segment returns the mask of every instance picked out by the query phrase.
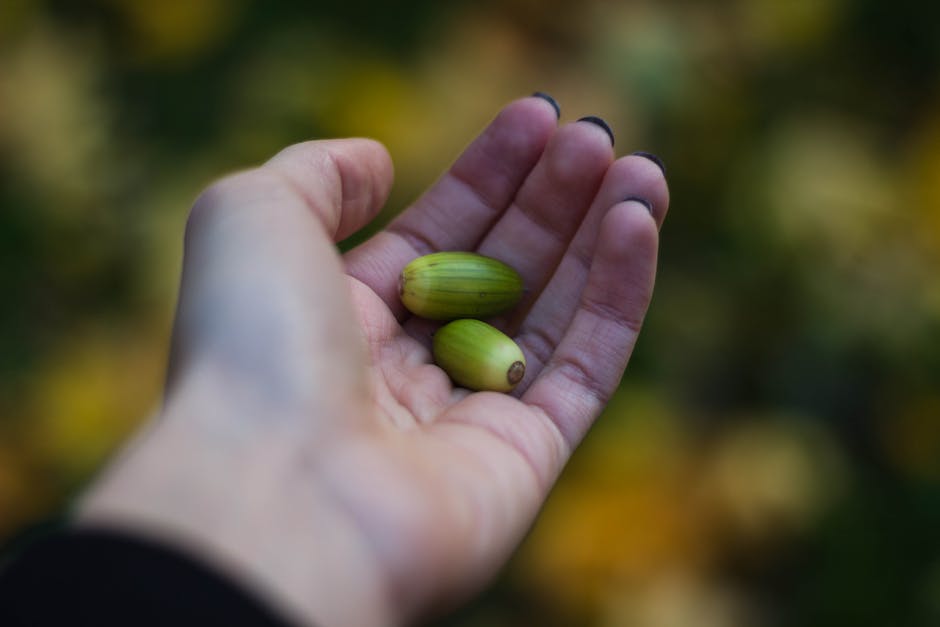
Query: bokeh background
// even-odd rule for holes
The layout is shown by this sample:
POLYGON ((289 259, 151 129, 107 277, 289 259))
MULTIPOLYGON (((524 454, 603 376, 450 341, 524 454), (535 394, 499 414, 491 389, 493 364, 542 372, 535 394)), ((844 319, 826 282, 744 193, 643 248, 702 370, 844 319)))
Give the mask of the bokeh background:
POLYGON ((381 223, 403 207, 434 179, 505 102, 540 89, 559 100, 565 120, 599 114, 615 129, 618 151, 656 151, 668 164, 673 208, 664 230, 658 286, 644 333, 620 391, 575 458, 517 556, 487 594, 440 624, 453 626, 578 625, 658 627, 940 625, 940 4, 921 0, 653 0, 626 2, 590 0, 264 2, 244 0, 11 0, 0 8, 0 546, 42 521, 54 520, 118 445, 157 405, 165 361, 187 209, 200 189, 219 174, 258 163, 286 144, 314 137, 364 135, 384 141, 396 162, 397 184, 381 223))

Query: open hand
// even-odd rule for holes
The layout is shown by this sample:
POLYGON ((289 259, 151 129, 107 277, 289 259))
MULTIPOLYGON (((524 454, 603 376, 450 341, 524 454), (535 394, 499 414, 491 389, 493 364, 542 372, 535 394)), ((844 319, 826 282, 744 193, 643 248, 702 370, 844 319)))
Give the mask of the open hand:
POLYGON ((456 603, 481 588, 501 568, 532 523, 558 473, 618 385, 648 307, 655 274, 658 228, 667 210, 668 192, 660 167, 644 156, 614 157, 611 138, 599 124, 583 120, 558 127, 555 110, 545 99, 530 97, 509 104, 426 193, 381 232, 341 257, 334 244, 366 225, 383 206, 393 179, 390 159, 379 143, 359 139, 316 141, 290 146, 261 167, 217 181, 196 202, 187 225, 185 258, 165 404, 158 416, 86 497, 78 515, 81 524, 118 527, 180 543, 244 581, 293 619, 325 626, 399 624, 456 603), (517 341, 528 359, 525 378, 511 395, 456 389, 429 357, 432 323, 411 317, 398 300, 398 273, 412 258, 438 250, 471 250, 503 260, 521 272, 527 292, 518 308, 494 322, 517 341))

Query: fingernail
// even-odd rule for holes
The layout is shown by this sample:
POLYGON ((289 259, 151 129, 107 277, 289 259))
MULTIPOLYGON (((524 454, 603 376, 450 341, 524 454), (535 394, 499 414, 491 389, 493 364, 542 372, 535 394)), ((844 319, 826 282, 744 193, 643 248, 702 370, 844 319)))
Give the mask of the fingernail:
POLYGON ((654 154, 647 152, 641 151, 637 151, 632 153, 632 155, 639 156, 647 159, 651 161, 657 165, 661 170, 664 175, 666 172, 666 167, 663 161, 659 157, 654 154))
POLYGON ((556 118, 560 118, 560 108, 557 102, 553 97, 548 94, 543 92, 538 91, 532 94, 533 98, 534 97, 540 98, 548 102, 555 110, 556 114, 556 118))
POLYGON ((614 136, 612 131, 608 124, 601 118, 596 116, 587 116, 579 119, 576 121, 583 122, 588 122, 596 125, 603 129, 608 135, 610 139, 612 146, 614 145, 614 136))
POLYGON ((644 206, 652 217, 654 215, 652 205, 649 201, 641 197, 635 196, 631 196, 624 199, 624 202, 636 202, 644 206))

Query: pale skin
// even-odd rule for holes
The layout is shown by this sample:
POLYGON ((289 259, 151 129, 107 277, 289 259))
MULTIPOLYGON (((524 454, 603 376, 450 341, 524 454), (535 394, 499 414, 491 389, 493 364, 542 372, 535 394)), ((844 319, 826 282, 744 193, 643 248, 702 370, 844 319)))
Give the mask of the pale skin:
POLYGON ((434 185, 386 229, 341 257, 334 244, 366 225, 382 207, 392 183, 392 161, 382 145, 365 139, 314 141, 290 146, 260 167, 227 177, 208 188, 194 205, 186 228, 184 265, 164 406, 88 492, 79 504, 76 524, 110 527, 174 544, 230 575, 292 621, 321 625, 402 625, 450 608, 481 590, 507 560, 532 524, 560 471, 620 382, 651 298, 660 226, 668 206, 668 189, 659 167, 639 155, 616 159, 609 137, 599 126, 585 121, 558 125, 552 106, 533 96, 509 103, 434 185), (397 275, 410 259, 439 250, 472 250, 504 260, 521 272, 527 292, 518 309, 494 322, 518 341, 528 361, 526 376, 512 395, 456 389, 429 356, 431 323, 411 317, 398 300, 397 275))

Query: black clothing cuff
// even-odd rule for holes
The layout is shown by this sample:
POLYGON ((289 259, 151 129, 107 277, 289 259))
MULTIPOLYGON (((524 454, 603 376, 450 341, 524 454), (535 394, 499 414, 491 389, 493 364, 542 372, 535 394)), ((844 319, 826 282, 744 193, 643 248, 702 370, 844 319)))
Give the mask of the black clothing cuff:
POLYGON ((152 541, 104 530, 69 530, 50 535, 32 544, 0 568, 0 626, 85 625, 232 625, 286 627, 289 623, 253 595, 211 568, 176 549, 152 541))

